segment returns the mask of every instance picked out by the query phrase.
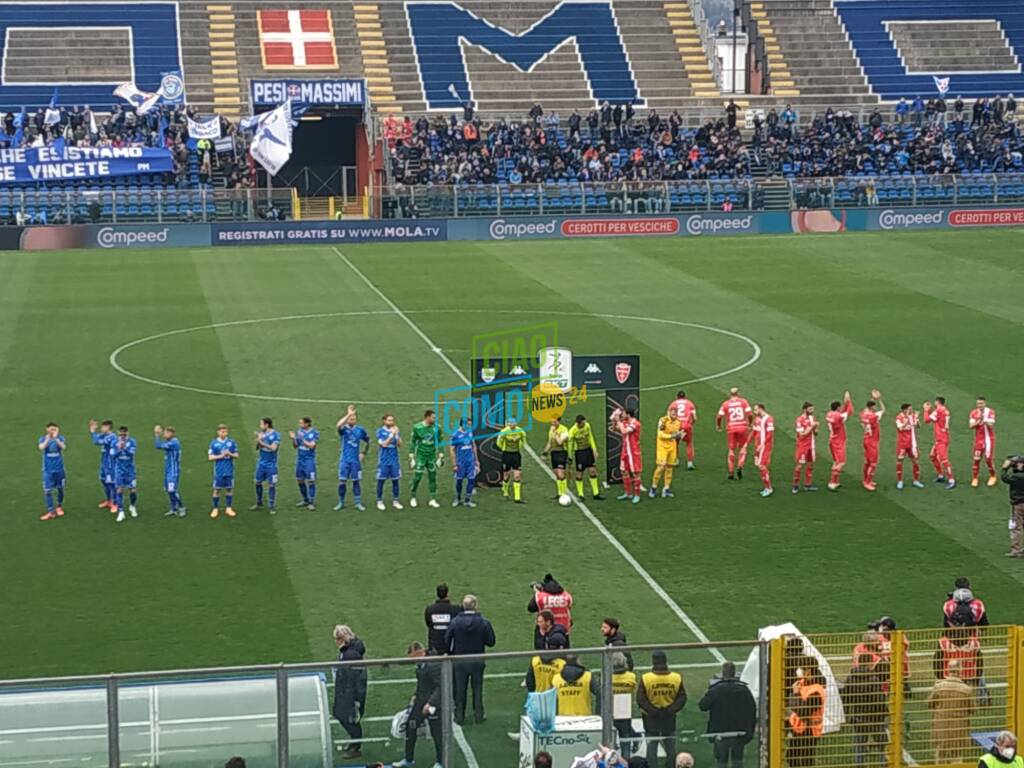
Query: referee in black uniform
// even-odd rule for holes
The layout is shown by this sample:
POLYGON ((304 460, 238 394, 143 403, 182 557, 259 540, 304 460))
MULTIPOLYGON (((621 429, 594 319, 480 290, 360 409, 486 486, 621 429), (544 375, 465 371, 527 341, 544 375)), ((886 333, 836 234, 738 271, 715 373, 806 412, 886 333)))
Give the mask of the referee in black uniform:
POLYGON ((556 488, 556 498, 568 493, 568 482, 566 478, 566 470, 568 463, 568 451, 569 429, 562 424, 561 418, 557 417, 551 420, 547 442, 542 453, 550 456, 551 466, 555 476, 556 488))

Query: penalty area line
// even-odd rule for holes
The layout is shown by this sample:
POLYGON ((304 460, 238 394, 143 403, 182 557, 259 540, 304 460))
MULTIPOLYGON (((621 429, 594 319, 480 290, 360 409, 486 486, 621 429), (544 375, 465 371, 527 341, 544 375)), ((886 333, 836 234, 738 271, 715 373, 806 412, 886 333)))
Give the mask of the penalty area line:
MULTIPOLYGON (((710 639, 696 623, 639 562, 621 542, 594 514, 582 500, 573 496, 575 504, 587 519, 691 632, 698 641, 704 643, 711 643, 710 639)), ((376 294, 453 372, 460 381, 467 386, 472 384, 464 373, 427 334, 336 247, 331 248, 346 266, 376 294)), ((530 456, 550 478, 554 479, 554 474, 530 445, 526 444, 525 448, 530 456)), ((708 650, 718 663, 724 663, 727 659, 716 647, 710 646, 708 650)))

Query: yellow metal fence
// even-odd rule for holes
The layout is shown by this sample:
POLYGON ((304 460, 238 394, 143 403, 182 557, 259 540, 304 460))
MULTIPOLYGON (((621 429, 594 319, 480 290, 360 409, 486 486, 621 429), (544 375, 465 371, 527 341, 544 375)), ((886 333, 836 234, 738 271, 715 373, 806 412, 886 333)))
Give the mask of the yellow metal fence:
POLYGON ((1021 704, 1024 644, 1024 626, 983 627, 808 635, 806 642, 796 637, 773 640, 770 651, 769 719, 769 768, 859 768, 863 766, 945 766, 976 765, 978 757, 999 730, 1024 731, 1024 708, 1021 704))

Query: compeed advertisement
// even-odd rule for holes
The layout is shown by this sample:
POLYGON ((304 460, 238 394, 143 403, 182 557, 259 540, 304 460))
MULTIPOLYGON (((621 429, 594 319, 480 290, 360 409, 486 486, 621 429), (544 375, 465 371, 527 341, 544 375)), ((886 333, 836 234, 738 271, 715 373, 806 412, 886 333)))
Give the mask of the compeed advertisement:
POLYGON ((294 106, 361 106, 364 102, 364 81, 356 79, 338 79, 298 80, 294 79, 272 80, 252 79, 250 86, 253 107, 277 106, 290 98, 294 106))
POLYGON ((120 249, 179 247, 208 247, 211 242, 210 224, 112 224, 100 225, 39 226, 25 228, 21 237, 21 249, 26 250, 48 250, 86 248, 120 249))
POLYGON ((439 241, 447 239, 447 221, 443 219, 396 219, 392 220, 365 220, 313 222, 260 222, 212 225, 212 240, 214 245, 236 245, 290 243, 311 243, 330 244, 352 242, 400 242, 439 241))

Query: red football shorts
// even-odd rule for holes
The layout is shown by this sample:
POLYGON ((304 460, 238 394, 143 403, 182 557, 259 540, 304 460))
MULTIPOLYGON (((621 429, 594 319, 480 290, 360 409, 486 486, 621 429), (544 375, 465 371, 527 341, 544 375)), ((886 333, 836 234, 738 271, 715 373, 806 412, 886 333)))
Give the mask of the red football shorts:
POLYGON ((986 446, 986 441, 983 437, 982 439, 976 439, 974 445, 974 453, 977 458, 984 458, 988 459, 993 457, 995 440, 988 441, 986 446))
POLYGON ((741 432, 737 431, 729 431, 727 434, 727 442, 729 450, 736 450, 741 449, 748 443, 748 433, 745 431, 741 432))
POLYGON ((879 457, 879 444, 874 442, 864 442, 864 458, 866 463, 870 463, 877 464, 879 457))
POLYGON ((915 447, 911 444, 907 443, 908 444, 897 444, 897 458, 899 459, 908 458, 917 459, 919 454, 915 447))
POLYGON ((834 463, 845 463, 847 458, 846 453, 846 444, 830 444, 830 451, 832 459, 834 463))
POLYGON ((766 467, 771 465, 772 450, 771 446, 762 446, 756 449, 754 464, 758 467, 766 467))
POLYGON ((930 456, 941 463, 944 462, 948 462, 949 451, 949 447, 948 443, 935 443, 930 452, 930 456))
POLYGON ((623 445, 620 455, 620 471, 624 473, 639 474, 642 470, 642 457, 640 453, 627 450, 627 446, 623 445))
POLYGON ((795 454, 795 459, 797 463, 813 463, 815 460, 815 452, 813 444, 804 446, 798 444, 795 454))

